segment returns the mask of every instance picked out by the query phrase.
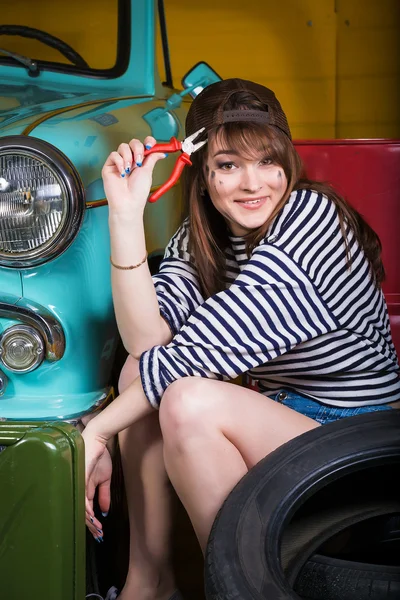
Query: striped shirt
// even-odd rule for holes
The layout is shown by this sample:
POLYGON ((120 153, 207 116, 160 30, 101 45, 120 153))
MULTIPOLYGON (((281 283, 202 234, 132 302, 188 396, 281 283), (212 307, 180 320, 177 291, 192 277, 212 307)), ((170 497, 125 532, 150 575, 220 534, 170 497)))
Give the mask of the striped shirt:
POLYGON ((245 372, 258 382, 261 391, 268 394, 284 389, 289 389, 327 404, 340 407, 381 404, 400 400, 400 384, 398 360, 391 336, 387 308, 382 291, 376 288, 371 278, 369 265, 351 230, 346 231, 352 268, 347 267, 345 249, 335 204, 323 195, 309 190, 299 190, 292 193, 286 204, 270 226, 266 236, 248 258, 243 238, 230 238, 231 245, 226 252, 226 289, 205 300, 201 293, 195 267, 188 250, 189 232, 187 220, 168 244, 159 273, 154 279, 161 314, 169 325, 174 336, 168 345, 155 347, 143 353, 140 360, 141 379, 144 391, 150 403, 157 408, 168 385, 181 377, 196 376, 228 381, 245 372))

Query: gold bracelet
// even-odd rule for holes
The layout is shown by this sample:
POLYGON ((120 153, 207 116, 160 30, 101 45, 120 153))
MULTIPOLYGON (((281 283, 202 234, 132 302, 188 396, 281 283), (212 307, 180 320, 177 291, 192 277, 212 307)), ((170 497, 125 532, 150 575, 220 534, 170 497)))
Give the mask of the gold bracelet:
POLYGON ((110 255, 110 262, 113 267, 120 270, 131 270, 136 268, 140 266, 144 263, 146 262, 148 256, 147 252, 146 254, 142 261, 135 265, 127 266, 122 266, 115 264, 110 255))

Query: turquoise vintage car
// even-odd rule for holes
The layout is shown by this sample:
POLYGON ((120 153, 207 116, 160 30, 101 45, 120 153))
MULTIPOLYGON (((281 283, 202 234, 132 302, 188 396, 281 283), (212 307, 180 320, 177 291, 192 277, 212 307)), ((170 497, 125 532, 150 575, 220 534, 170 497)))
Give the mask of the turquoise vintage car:
MULTIPOLYGON (((107 209, 100 170, 108 154, 123 141, 152 134, 159 140, 169 140, 173 135, 183 140, 187 105, 182 103, 183 98, 197 93, 218 76, 204 63, 197 64, 183 79, 184 91, 172 89, 162 1, 157 3, 161 26, 167 82, 163 85, 156 67, 155 36, 157 9, 154 0, 119 1, 120 38, 116 65, 111 70, 92 69, 75 50, 51 34, 24 26, 0 25, 0 420, 76 420, 100 406, 112 393, 110 374, 118 339, 111 298, 107 209), (6 48, 10 35, 33 38, 56 49, 70 60, 69 64, 32 59, 6 48)), ((159 255, 177 226, 180 218, 180 191, 177 185, 158 202, 149 206, 146 213, 146 231, 150 257, 159 255)), ((156 168, 154 186, 159 186, 169 177, 176 157, 172 155, 156 168)))
MULTIPOLYGON (((190 98, 218 77, 205 63, 196 64, 184 77, 181 90, 173 90, 162 0, 118 0, 98 6, 115 25, 116 64, 111 68, 91 68, 75 49, 53 35, 53 28, 42 32, 30 26, 45 10, 49 25, 58 23, 57 7, 46 13, 46 0, 8 8, 20 24, 0 25, 0 483, 0 597, 16 599, 80 600, 96 586, 87 579, 93 570, 85 568, 84 479, 83 440, 74 425, 113 396, 114 358, 119 339, 113 310, 110 281, 108 211, 100 172, 107 156, 123 141, 151 134, 160 141, 184 137, 184 122, 190 98), (165 73, 159 74, 156 63, 156 26, 159 18, 165 73), (32 37, 37 45, 28 56, 32 37)), ((150 265, 156 268, 166 243, 177 228, 182 213, 179 184, 157 202, 148 206, 145 218, 150 265)), ((82 17, 93 14, 90 5, 75 3, 75 22, 66 14, 66 31, 88 31, 89 40, 98 39, 98 21, 82 17)), ((155 189, 170 177, 176 157, 172 153, 154 172, 155 189)), ((67 3, 59 1, 60 15, 67 3)), ((105 49, 110 46, 102 36, 105 49)), ((102 33, 107 33, 107 20, 102 33)))

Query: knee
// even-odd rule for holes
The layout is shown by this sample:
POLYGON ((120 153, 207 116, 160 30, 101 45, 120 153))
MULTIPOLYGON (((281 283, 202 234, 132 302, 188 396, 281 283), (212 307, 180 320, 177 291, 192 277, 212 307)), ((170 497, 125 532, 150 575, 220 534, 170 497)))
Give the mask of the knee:
POLYGON ((210 399, 206 396, 202 379, 195 377, 186 377, 176 381, 169 386, 163 396, 160 407, 160 423, 164 441, 183 439, 187 434, 192 435, 201 428, 208 422, 206 413, 210 410, 210 399))
POLYGON ((129 354, 120 373, 118 384, 118 390, 121 394, 139 375, 139 361, 129 354))

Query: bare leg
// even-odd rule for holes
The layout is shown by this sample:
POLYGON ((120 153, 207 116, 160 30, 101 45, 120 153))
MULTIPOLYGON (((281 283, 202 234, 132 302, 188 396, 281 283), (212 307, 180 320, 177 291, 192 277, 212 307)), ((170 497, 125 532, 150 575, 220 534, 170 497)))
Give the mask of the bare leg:
POLYGON ((201 546, 204 552, 213 521, 224 500, 236 484, 258 461, 284 443, 308 430, 317 427, 318 423, 258 393, 242 387, 218 381, 191 377, 176 381, 166 391, 161 403, 160 420, 164 441, 164 458, 169 476, 190 517, 201 546))
MULTIPOLYGON (((172 499, 171 488, 165 469, 163 458, 163 446, 158 413, 155 412, 120 433, 119 439, 129 513, 130 533, 130 546, 129 569, 125 585, 119 597, 123 600, 167 600, 176 588, 171 565, 170 548, 171 510, 172 499)), ((121 392, 138 375, 138 362, 129 356, 121 373, 119 387, 121 392)))

